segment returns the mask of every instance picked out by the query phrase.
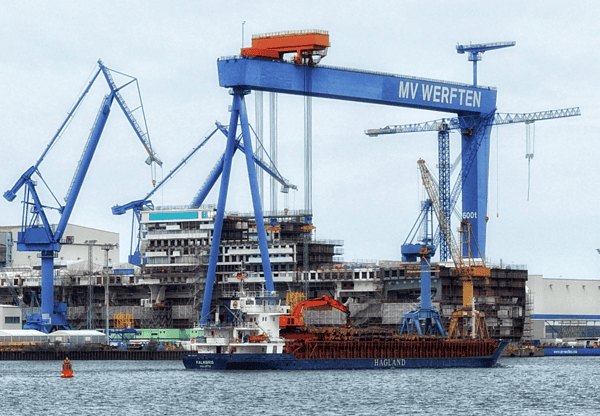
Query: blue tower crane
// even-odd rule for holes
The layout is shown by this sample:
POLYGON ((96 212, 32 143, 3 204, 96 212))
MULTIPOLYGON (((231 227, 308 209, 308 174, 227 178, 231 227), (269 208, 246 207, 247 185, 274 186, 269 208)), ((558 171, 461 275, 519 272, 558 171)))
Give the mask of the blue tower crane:
POLYGON ((103 130, 109 115, 112 102, 117 101, 149 156, 146 163, 163 165, 161 161, 152 149, 144 116, 145 131, 141 128, 119 92, 123 88, 135 82, 137 85, 137 79, 132 77, 130 81, 119 87, 115 84, 110 71, 99 59, 99 68, 68 113, 66 118, 36 163, 23 174, 12 188, 4 193, 4 198, 10 201, 14 200, 18 191, 24 186, 23 215, 22 227, 17 239, 17 250, 22 251, 40 251, 42 276, 41 314, 30 314, 23 328, 40 330, 47 333, 54 328, 71 328, 66 318, 66 303, 54 303, 54 290, 53 286, 54 270, 54 259, 61 248, 61 240, 64 233, 103 130), (82 155, 75 170, 74 176, 66 196, 64 205, 60 204, 44 180, 39 169, 40 165, 69 122, 100 73, 103 74, 111 90, 104 98, 82 155), (43 204, 36 190, 36 182, 31 178, 35 173, 47 187, 59 206, 55 208, 43 204), (44 209, 56 209, 60 216, 57 227, 51 225, 44 209), (43 225, 37 225, 40 220, 43 225))
POLYGON ((420 273, 421 301, 419 308, 404 315, 400 331, 401 334, 415 335, 436 335, 445 336, 446 334, 438 311, 432 307, 431 296, 431 259, 435 254, 436 249, 433 238, 433 207, 431 199, 427 199, 423 205, 421 213, 401 249, 403 261, 413 262, 420 258, 421 269, 420 273), (423 231, 421 240, 416 242, 419 230, 423 231))
MULTIPOLYGON (((365 134, 371 137, 375 137, 381 134, 424 132, 437 131, 439 144, 439 163, 440 169, 439 192, 440 203, 449 224, 451 215, 466 182, 482 142, 485 138, 482 132, 491 126, 521 123, 532 123, 536 121, 546 120, 576 116, 581 116, 579 107, 528 113, 495 113, 491 116, 486 118, 486 122, 482 123, 481 118, 474 116, 466 116, 442 119, 421 123, 401 125, 389 125, 383 128, 366 130, 365 134), (460 130, 463 136, 473 136, 474 138, 469 146, 465 148, 463 140, 462 167, 452 191, 448 192, 450 180, 449 132, 453 130, 460 130)), ((435 234, 434 247, 440 246, 440 261, 449 260, 449 250, 440 232, 435 234)), ((474 224, 478 214, 465 209, 465 203, 470 200, 463 195, 463 219, 468 219, 474 224)), ((487 181, 481 185, 485 186, 485 190, 479 193, 487 198, 487 181)), ((481 247, 485 247, 485 241, 479 243, 481 247)), ((487 222, 487 216, 483 218, 487 222)))
POLYGON ((477 85, 477 62, 482 60, 482 54, 486 51, 515 46, 517 42, 512 41, 508 42, 501 42, 480 44, 460 45, 456 45, 457 53, 462 54, 469 53, 468 60, 473 62, 473 85, 477 85))

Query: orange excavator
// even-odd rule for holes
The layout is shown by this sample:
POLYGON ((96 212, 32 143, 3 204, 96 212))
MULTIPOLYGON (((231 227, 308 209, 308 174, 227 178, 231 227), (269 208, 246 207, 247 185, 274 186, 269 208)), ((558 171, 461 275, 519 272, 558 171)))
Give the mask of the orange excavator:
POLYGON ((303 310, 307 308, 327 305, 346 313, 347 317, 347 326, 350 326, 350 311, 345 305, 335 299, 331 298, 328 296, 323 296, 318 298, 303 301, 297 304, 290 316, 280 316, 279 323, 280 328, 296 328, 305 326, 303 319, 303 310))

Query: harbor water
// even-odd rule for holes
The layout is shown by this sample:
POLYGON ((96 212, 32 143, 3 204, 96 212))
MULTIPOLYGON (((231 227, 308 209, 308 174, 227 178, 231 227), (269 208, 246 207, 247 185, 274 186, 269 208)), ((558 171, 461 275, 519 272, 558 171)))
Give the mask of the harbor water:
POLYGON ((486 369, 324 371, 207 372, 185 369, 180 361, 73 361, 74 379, 60 379, 61 361, 0 361, 0 407, 2 415, 97 415, 120 414, 181 415, 392 415, 400 414, 473 415, 584 415, 597 414, 600 408, 600 357, 544 357, 540 358, 501 358, 496 368, 486 369))

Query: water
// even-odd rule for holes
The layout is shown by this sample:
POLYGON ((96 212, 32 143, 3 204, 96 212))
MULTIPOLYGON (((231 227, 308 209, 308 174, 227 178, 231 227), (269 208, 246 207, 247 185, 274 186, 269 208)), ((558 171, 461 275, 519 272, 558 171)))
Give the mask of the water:
POLYGON ((71 379, 60 379, 61 361, 0 361, 0 415, 107 415, 112 414, 193 415, 371 415, 424 414, 447 415, 596 415, 600 408, 600 357, 544 357, 540 358, 501 358, 496 369, 323 371, 207 372, 183 369, 183 363, 175 361, 73 361, 75 377, 71 379))

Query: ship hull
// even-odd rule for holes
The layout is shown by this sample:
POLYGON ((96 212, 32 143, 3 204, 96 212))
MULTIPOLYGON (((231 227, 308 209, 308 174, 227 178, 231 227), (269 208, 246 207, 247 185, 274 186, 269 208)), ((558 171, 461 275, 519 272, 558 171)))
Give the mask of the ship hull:
POLYGON ((438 368, 488 368, 494 366, 507 344, 501 342, 492 355, 482 356, 443 358, 348 358, 298 359, 292 354, 224 354, 208 353, 186 354, 182 360, 186 369, 210 370, 352 370, 385 369, 438 368))

